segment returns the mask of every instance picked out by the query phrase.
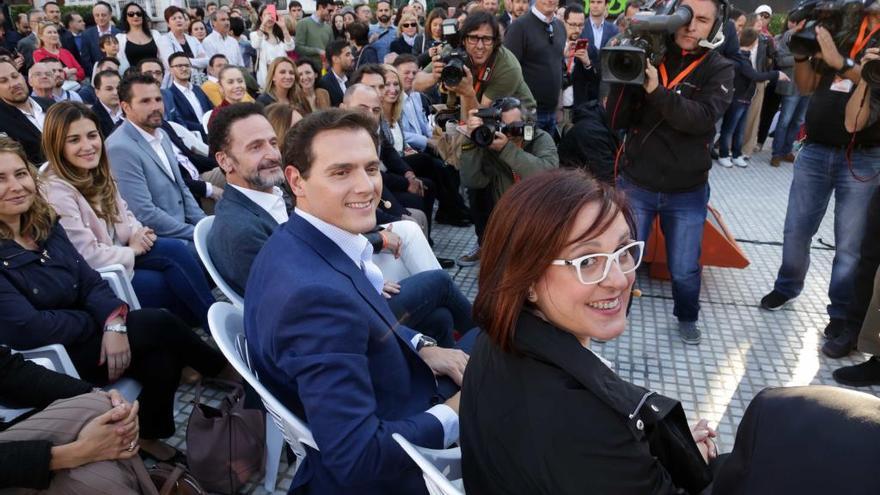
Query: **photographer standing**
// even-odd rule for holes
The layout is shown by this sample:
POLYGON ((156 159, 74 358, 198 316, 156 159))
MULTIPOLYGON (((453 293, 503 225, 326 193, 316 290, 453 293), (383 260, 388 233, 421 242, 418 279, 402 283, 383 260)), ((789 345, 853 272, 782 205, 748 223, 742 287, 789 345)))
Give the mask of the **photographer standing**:
MULTIPOLYGON (((464 75, 459 83, 453 87, 443 85, 447 91, 457 94, 460 99, 462 118, 467 118, 471 109, 488 106, 496 99, 505 96, 512 96, 520 100, 524 107, 531 110, 536 106, 535 100, 523 77, 522 68, 513 53, 503 46, 498 22, 493 14, 477 9, 468 15, 461 27, 460 38, 466 57, 463 69, 464 75)), ((435 56, 433 63, 415 78, 414 85, 415 91, 426 92, 441 83, 441 75, 446 64, 441 59, 450 52, 447 48, 444 55, 435 56)))
POLYGON ((870 197, 880 183, 880 124, 875 118, 861 126, 845 126, 845 110, 855 87, 861 87, 861 66, 854 61, 861 57, 866 47, 876 43, 875 33, 880 27, 880 15, 873 7, 866 15, 855 32, 839 32, 841 50, 827 29, 820 26, 815 28, 820 50, 811 57, 800 57, 795 53, 795 82, 801 94, 812 95, 806 114, 807 138, 795 161, 785 221, 782 262, 772 291, 761 299, 760 305, 764 310, 778 311, 801 293, 810 262, 810 246, 824 216, 832 193, 835 197, 834 227, 836 251, 833 261, 828 292, 830 303, 827 308, 830 320, 824 331, 826 338, 835 339, 846 327, 846 311, 853 298, 853 287, 870 197))
POLYGON ((702 333, 697 326, 701 280, 700 253, 709 193, 708 177, 711 164, 710 150, 715 133, 715 122, 722 116, 733 98, 734 65, 717 51, 706 48, 715 38, 724 22, 723 0, 682 0, 679 8, 688 7, 693 12, 691 22, 677 29, 667 40, 666 54, 658 69, 648 63, 643 88, 616 84, 611 86, 608 106, 613 128, 628 128, 623 151, 618 184, 627 194, 636 216, 638 240, 647 241, 654 219, 658 214, 666 240, 666 249, 679 335, 686 344, 699 344, 702 333), (623 116, 631 116, 627 123, 623 116))
POLYGON ((477 110, 472 110, 467 121, 467 132, 471 140, 462 145, 460 171, 462 182, 468 189, 470 209, 478 241, 477 249, 460 257, 457 261, 462 266, 469 266, 479 262, 479 248, 488 219, 496 203, 505 191, 519 180, 542 171, 557 168, 559 162, 557 149, 551 135, 524 120, 521 102, 514 97, 503 97, 493 102, 489 113, 495 113, 499 118, 497 122, 487 122, 477 116, 477 110), (494 138, 488 143, 474 139, 474 132, 481 128, 494 131, 494 138), (486 123, 495 126, 486 128, 486 123))

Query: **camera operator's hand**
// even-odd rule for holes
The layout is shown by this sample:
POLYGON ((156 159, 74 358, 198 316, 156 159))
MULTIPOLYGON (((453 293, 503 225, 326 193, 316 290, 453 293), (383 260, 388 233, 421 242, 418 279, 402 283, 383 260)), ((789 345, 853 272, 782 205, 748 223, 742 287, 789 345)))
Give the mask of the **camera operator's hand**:
POLYGON ((471 109, 468 113, 468 118, 466 122, 467 135, 470 136, 474 131, 474 130, 483 125, 483 120, 475 115, 479 109, 471 109))
POLYGON ((509 141, 508 136, 503 133, 496 131, 495 136, 492 142, 488 148, 493 151, 500 152, 509 141))
POLYGON ((441 60, 440 53, 432 56, 432 70, 431 74, 435 84, 439 83, 443 69, 445 65, 441 60))
POLYGON ((836 70, 840 70, 844 65, 844 58, 840 53, 835 44, 832 36, 828 30, 821 26, 816 26, 816 37, 820 47, 820 52, 815 55, 815 57, 822 59, 827 65, 836 70))
POLYGON ((428 53, 431 58, 437 57, 441 54, 442 46, 438 45, 437 46, 433 46, 428 49, 428 53))
POLYGON ((860 62, 861 65, 863 65, 869 61, 874 60, 880 60, 880 48, 868 48, 865 52, 860 62))
POLYGON ((653 93, 659 85, 659 78, 657 69, 652 65, 650 61, 646 61, 646 68, 645 73, 646 77, 643 86, 646 92, 649 94, 653 93))
POLYGON ((466 65, 463 68, 465 74, 457 86, 448 89, 463 97, 476 97, 476 92, 474 88, 474 82, 471 70, 466 65))

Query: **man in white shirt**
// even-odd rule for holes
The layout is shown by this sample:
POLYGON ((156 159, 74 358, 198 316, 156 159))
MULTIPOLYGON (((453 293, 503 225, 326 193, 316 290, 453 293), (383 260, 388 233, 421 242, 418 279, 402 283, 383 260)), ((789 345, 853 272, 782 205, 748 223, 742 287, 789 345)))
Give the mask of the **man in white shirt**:
POLYGON ((99 72, 94 77, 95 94, 98 101, 92 107, 92 109, 98 117, 102 133, 107 138, 121 123, 124 118, 124 114, 122 111, 118 94, 118 87, 121 79, 117 71, 108 70, 99 72))
POLYGON ((82 97, 75 91, 80 88, 80 85, 74 81, 68 81, 63 63, 59 60, 53 57, 47 57, 40 62, 50 67, 54 75, 52 94, 51 98, 57 102, 65 101, 82 102, 82 97), (65 83, 68 83, 71 89, 64 89, 65 83))
POLYGON ((49 99, 53 99, 53 92, 55 85, 55 76, 52 67, 42 62, 38 62, 31 66, 28 72, 28 82, 32 89, 32 95, 38 97, 49 99))
POLYGON ((295 493, 303 488, 311 493, 355 493, 373 495, 392 493, 419 493, 425 490, 422 476, 391 436, 396 432, 418 445, 436 449, 447 447, 458 440, 458 392, 438 384, 435 374, 446 384, 447 377, 460 384, 468 358, 461 350, 441 348, 398 321, 382 296, 382 273, 370 260, 373 249, 362 233, 373 229, 382 187, 374 120, 357 112, 333 109, 307 115, 292 131, 285 142, 284 173, 298 204, 294 215, 273 233, 252 265, 246 290, 244 326, 253 367, 268 390, 296 415, 306 416, 320 452, 310 449, 291 487, 295 493))
POLYGON ((108 157, 121 194, 138 220, 152 227, 158 236, 177 238, 191 242, 195 224, 205 216, 183 179, 171 141, 162 129, 164 106, 158 82, 150 75, 136 74, 124 79, 119 88, 119 98, 127 119, 106 141, 108 157))
POLYGON ((169 56, 168 61, 172 82, 163 93, 165 100, 166 119, 182 125, 189 130, 203 134, 204 128, 201 122, 202 118, 207 111, 212 110, 213 106, 207 96, 200 87, 193 85, 190 81, 192 74, 192 65, 190 60, 184 52, 177 52, 169 56))
POLYGON ((222 54, 226 56, 229 63, 233 65, 243 67, 244 63, 239 46, 239 42, 230 32, 230 22, 228 13, 221 9, 217 9, 211 16, 211 22, 214 30, 203 40, 202 44, 208 57, 211 57, 217 54, 222 54))
POLYGON ((38 97, 30 98, 25 80, 9 57, 1 57, 0 62, 0 132, 4 132, 10 137, 22 144, 30 162, 38 165, 45 161, 41 145, 42 130, 45 117, 44 112, 54 101, 38 97))

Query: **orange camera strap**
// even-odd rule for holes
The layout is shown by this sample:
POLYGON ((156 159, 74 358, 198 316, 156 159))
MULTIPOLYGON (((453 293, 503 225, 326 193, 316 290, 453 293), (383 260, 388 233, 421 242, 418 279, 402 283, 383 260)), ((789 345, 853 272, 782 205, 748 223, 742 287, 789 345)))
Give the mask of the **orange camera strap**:
POLYGON ((665 62, 661 63, 659 67, 659 73, 663 86, 671 91, 682 81, 695 70, 697 66, 699 66, 708 54, 708 52, 690 64, 671 81, 668 81, 668 74, 665 66, 665 62))
POLYGON ((869 25, 867 16, 862 21, 859 31, 859 34, 849 54, 849 58, 854 58, 864 49, 868 42, 879 29, 880 31, 880 24, 876 25, 868 34, 868 29, 869 25))

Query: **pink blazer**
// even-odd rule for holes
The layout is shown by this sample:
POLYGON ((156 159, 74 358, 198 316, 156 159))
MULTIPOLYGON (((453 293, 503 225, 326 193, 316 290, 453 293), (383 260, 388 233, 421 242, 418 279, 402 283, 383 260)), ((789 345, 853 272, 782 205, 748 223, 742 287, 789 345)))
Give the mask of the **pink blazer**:
POLYGON ((132 234, 142 227, 127 207, 126 202, 117 194, 117 203, 121 221, 115 224, 116 237, 122 245, 115 245, 105 222, 99 218, 84 196, 71 184, 55 175, 50 169, 46 174, 45 190, 47 199, 60 216, 60 221, 73 245, 91 267, 96 269, 112 264, 122 264, 128 272, 129 276, 133 276, 135 251, 126 246, 132 234))

